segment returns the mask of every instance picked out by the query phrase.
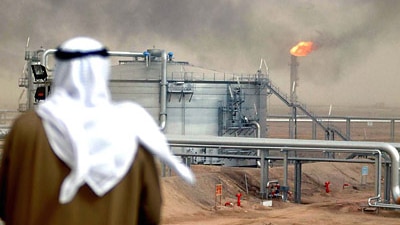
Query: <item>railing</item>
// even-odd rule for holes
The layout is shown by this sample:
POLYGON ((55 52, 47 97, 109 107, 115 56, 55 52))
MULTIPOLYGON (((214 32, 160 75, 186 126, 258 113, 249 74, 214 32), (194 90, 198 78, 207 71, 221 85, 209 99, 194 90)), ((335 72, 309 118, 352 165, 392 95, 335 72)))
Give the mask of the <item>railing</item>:
POLYGON ((279 88, 279 87, 276 86, 269 80, 270 81, 266 82, 266 86, 280 99, 288 106, 290 106, 291 105, 290 100, 287 94, 282 92, 279 88))
POLYGON ((310 118, 324 130, 324 131, 329 132, 333 132, 340 136, 343 140, 348 140, 348 138, 343 135, 337 128, 327 126, 312 112, 308 110, 306 105, 299 102, 292 103, 289 98, 287 94, 284 93, 267 78, 265 78, 269 80, 265 83, 268 88, 283 102, 289 107, 294 107, 298 108, 306 115, 310 118))
MULTIPOLYGON (((234 148, 260 151, 259 161, 261 161, 261 188, 265 187, 266 182, 265 177, 269 176, 265 174, 265 170, 268 170, 268 166, 266 166, 265 158, 270 150, 283 151, 287 152, 290 151, 318 151, 325 152, 329 151, 346 152, 359 152, 357 153, 373 152, 379 156, 376 159, 376 173, 375 190, 376 196, 369 199, 369 204, 374 207, 399 208, 400 200, 399 175, 399 162, 400 158, 398 150, 394 146, 399 147, 397 143, 391 144, 380 142, 366 142, 344 141, 299 140, 287 139, 246 138, 238 137, 192 136, 166 135, 171 147, 188 147, 211 148, 234 148), (391 176, 386 183, 387 185, 391 184, 391 189, 393 200, 396 204, 387 204, 381 202, 381 182, 380 180, 382 168, 382 161, 381 157, 382 153, 386 153, 390 157, 391 169, 391 176)), ((287 154, 285 154, 286 163, 288 158, 287 154)))
POLYGON ((172 72, 167 74, 167 76, 168 80, 172 80, 193 81, 200 81, 215 82, 219 81, 226 82, 250 82, 252 83, 261 81, 259 80, 261 79, 265 79, 264 76, 260 76, 259 74, 240 74, 234 73, 212 72, 172 72))

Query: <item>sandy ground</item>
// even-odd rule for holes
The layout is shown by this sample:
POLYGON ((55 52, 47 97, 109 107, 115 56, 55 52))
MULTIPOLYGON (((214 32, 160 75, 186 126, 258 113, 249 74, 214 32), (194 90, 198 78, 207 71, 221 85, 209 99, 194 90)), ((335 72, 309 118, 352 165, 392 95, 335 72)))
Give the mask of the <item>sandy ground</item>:
MULTIPOLYGON (((302 182, 302 204, 296 204, 290 199, 286 203, 279 199, 273 199, 272 207, 263 206, 259 197, 259 184, 260 170, 256 168, 234 168, 211 166, 196 165, 191 168, 196 173, 197 181, 196 185, 192 186, 186 184, 179 178, 174 176, 162 178, 164 204, 163 209, 162 224, 199 225, 235 225, 244 224, 248 225, 313 224, 400 224, 400 211, 383 209, 365 213, 361 210, 367 203, 368 198, 374 196, 374 177, 373 173, 366 178, 366 184, 361 183, 361 164, 325 163, 311 163, 303 165, 302 182), (215 184, 222 184, 223 189, 221 199, 215 197, 215 184), (243 195, 240 207, 236 205, 237 201, 235 196, 238 191, 242 191, 243 195), (327 194, 324 187, 324 181, 331 181, 331 192, 327 194), (223 206, 227 202, 231 202, 234 206, 223 206), (350 185, 343 188, 343 184, 350 185)), ((282 181, 282 167, 275 167, 270 169, 270 177, 282 181)), ((289 184, 293 189, 293 167, 289 171, 289 184)), ((368 164, 370 171, 374 171, 372 164, 368 164)))

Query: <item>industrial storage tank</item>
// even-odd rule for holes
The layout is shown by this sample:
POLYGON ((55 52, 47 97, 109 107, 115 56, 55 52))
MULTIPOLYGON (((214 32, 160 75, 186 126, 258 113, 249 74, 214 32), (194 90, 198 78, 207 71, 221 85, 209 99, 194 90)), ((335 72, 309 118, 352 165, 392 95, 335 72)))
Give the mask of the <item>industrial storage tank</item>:
MULTIPOLYGON (((118 101, 132 100, 143 106, 160 124, 166 134, 226 136, 257 137, 266 137, 267 128, 266 123, 267 87, 266 89, 267 75, 258 71, 253 74, 243 74, 225 73, 194 66, 187 62, 179 61, 173 61, 173 53, 166 54, 164 50, 150 49, 143 53, 143 57, 134 57, 130 60, 119 61, 118 65, 113 66, 110 82, 110 87, 113 100, 118 101)), ((192 151, 196 153, 211 153, 203 151, 211 151, 212 154, 221 153, 220 150, 191 149, 187 150, 182 149, 183 152, 192 151)), ((235 149, 235 154, 239 153, 235 149)))
MULTIPOLYGON (((109 85, 113 101, 133 101, 143 106, 159 124, 164 133, 178 135, 226 136, 249 137, 254 138, 267 136, 266 111, 269 79, 267 73, 262 73, 261 69, 252 74, 241 74, 218 72, 214 70, 198 67, 184 61, 175 61, 172 51, 168 53, 164 50, 158 49, 149 49, 143 52, 123 52, 109 51, 113 63, 109 85)), ((54 68, 50 57, 55 53, 56 49, 40 50, 34 51, 25 51, 26 63, 24 73, 19 82, 20 87, 26 88, 27 98, 27 103, 20 106, 21 111, 32 108, 41 101, 45 101, 46 97, 51 91, 52 72, 54 68)), ((176 153, 211 154, 248 154, 248 151, 224 149, 172 149, 176 153)), ((249 160, 229 160, 221 158, 206 158, 195 159, 196 163, 232 165, 247 164, 249 160)), ((251 165, 256 165, 256 161, 252 160, 251 165)))

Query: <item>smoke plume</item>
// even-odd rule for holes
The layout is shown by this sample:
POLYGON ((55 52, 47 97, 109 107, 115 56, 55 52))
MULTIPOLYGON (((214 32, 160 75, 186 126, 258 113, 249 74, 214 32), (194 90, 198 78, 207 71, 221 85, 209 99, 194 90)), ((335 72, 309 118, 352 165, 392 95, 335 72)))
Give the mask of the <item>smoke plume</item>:
POLYGON ((400 80, 397 54, 400 49, 398 39, 400 18, 400 2, 393 0, 343 0, 331 1, 309 0, 253 0, 249 1, 233 0, 162 0, 122 0, 118 1, 100 0, 84 3, 77 0, 60 1, 52 0, 35 1, 31 0, 4 0, 1 8, 0 21, 1 34, 0 55, 1 68, 0 75, 2 90, 0 100, 1 108, 16 108, 22 88, 18 88, 18 79, 22 74, 24 63, 24 51, 27 40, 30 36, 29 49, 35 50, 41 47, 54 48, 67 39, 77 36, 90 36, 102 42, 111 50, 142 51, 154 47, 173 51, 177 60, 184 60, 196 65, 227 72, 254 73, 259 68, 261 58, 267 59, 271 80, 284 90, 289 90, 289 69, 290 57, 289 50, 300 41, 314 41, 316 48, 308 56, 299 58, 299 79, 298 96, 302 102, 314 104, 374 104, 381 103, 392 106, 400 106, 400 89, 396 87, 400 80))

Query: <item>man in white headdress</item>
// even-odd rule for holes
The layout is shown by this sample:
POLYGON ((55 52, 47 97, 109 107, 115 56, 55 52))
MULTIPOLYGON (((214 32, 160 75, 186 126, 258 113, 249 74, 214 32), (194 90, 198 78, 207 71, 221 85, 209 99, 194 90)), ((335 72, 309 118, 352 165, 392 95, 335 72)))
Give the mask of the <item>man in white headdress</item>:
POLYGON ((90 38, 78 37, 65 42, 55 51, 56 67, 50 96, 33 111, 25 113, 16 120, 5 142, 0 171, 0 216, 8 225, 61 224, 159 224, 160 220, 161 196, 158 172, 153 154, 173 169, 187 182, 194 183, 194 177, 191 171, 171 154, 166 139, 153 119, 143 108, 133 102, 115 103, 111 101, 108 85, 110 67, 107 51, 101 43, 90 38))

